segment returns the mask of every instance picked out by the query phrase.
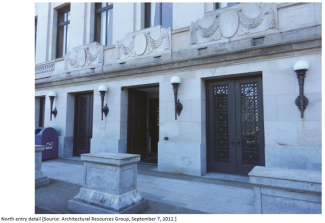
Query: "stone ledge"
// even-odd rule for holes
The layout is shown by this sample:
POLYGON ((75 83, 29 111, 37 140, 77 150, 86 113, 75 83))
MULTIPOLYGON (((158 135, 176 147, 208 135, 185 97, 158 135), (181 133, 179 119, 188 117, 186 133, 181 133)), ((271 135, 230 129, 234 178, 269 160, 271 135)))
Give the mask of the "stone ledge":
POLYGON ((305 4, 309 4, 311 2, 291 2, 287 3, 281 3, 277 5, 277 7, 278 9, 287 7, 295 5, 305 4))
POLYGON ((95 162, 99 163, 112 165, 116 166, 120 166, 135 163, 141 160, 139 155, 128 154, 116 153, 90 153, 88 154, 82 154, 81 156, 81 160, 87 162, 95 162))
POLYGON ((280 188, 292 191, 308 192, 317 193, 321 193, 321 176, 320 172, 314 171, 299 170, 293 169, 271 168, 256 166, 249 174, 249 180, 254 186, 267 187, 273 187, 280 188))
POLYGON ((190 26, 186 26, 188 27, 184 27, 177 29, 171 31, 172 34, 175 34, 183 32, 190 31, 190 26))
POLYGON ((103 65, 103 73, 88 74, 83 72, 73 74, 68 77, 60 77, 56 75, 46 80, 40 80, 35 83, 36 90, 38 88, 58 85, 96 80, 107 78, 141 74, 160 71, 162 72, 169 69, 175 69, 226 61, 245 58, 265 56, 279 53, 292 52, 298 50, 303 50, 321 47, 322 43, 321 42, 322 36, 318 33, 320 29, 318 26, 307 30, 300 30, 293 32, 280 34, 283 36, 275 36, 268 40, 266 45, 253 46, 247 47, 250 41, 242 40, 242 44, 237 42, 228 43, 231 45, 225 45, 218 49, 216 45, 209 46, 206 50, 206 54, 199 55, 197 48, 189 48, 174 52, 171 55, 173 59, 167 60, 160 59, 153 63, 150 58, 147 62, 137 66, 136 60, 133 61, 131 66, 122 65, 121 68, 113 68, 113 65, 103 65), (304 39, 300 37, 303 32, 304 39), (272 43, 271 39, 276 42, 272 43), (310 36, 306 36, 309 32, 310 36), (285 41, 282 40, 283 37, 285 41))
POLYGON ((314 183, 321 183, 321 177, 320 172, 316 171, 299 170, 295 169, 270 168, 266 167, 256 166, 249 174, 249 176, 268 178, 283 179, 297 181, 309 182, 314 183))
POLYGON ((312 213, 321 214, 321 198, 322 194, 321 181, 321 171, 311 171, 291 169, 271 168, 256 166, 249 174, 249 182, 254 185, 255 201, 255 207, 256 213, 265 214, 310 214, 312 213))

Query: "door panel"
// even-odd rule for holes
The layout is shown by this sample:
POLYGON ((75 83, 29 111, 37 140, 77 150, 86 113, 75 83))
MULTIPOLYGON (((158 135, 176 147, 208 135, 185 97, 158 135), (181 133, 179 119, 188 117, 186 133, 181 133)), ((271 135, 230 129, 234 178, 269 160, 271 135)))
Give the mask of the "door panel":
POLYGON ((129 89, 129 101, 128 124, 128 147, 127 152, 131 154, 141 154, 141 160, 147 158, 147 149, 146 151, 147 145, 146 141, 147 119, 147 93, 132 89, 129 89))
POLYGON ((151 154, 157 155, 158 147, 157 149, 159 138, 159 99, 157 98, 153 98, 155 99, 149 99, 149 129, 151 140, 151 154))
POLYGON ((234 147, 235 129, 235 123, 234 119, 228 119, 231 117, 235 107, 233 90, 234 91, 234 82, 215 82, 210 85, 209 99, 209 103, 211 111, 209 114, 209 122, 210 120, 209 132, 211 137, 209 139, 210 151, 209 155, 210 159, 210 167, 212 171, 220 171, 226 173, 236 173, 236 155, 234 147))
POLYGON ((236 80, 236 122, 237 150, 237 173, 245 175, 249 173, 254 167, 258 165, 261 166, 265 165, 264 158, 264 129, 263 122, 264 124, 263 115, 263 100, 262 93, 261 78, 252 79, 236 80))
POLYGON ((90 140, 92 137, 92 127, 93 105, 93 94, 88 93, 90 94, 84 94, 76 95, 75 118, 75 131, 74 137, 75 135, 74 146, 74 155, 76 156, 80 156, 80 154, 89 153, 90 153, 90 140))
POLYGON ((264 165, 264 141, 263 108, 261 78, 253 78, 248 79, 232 79, 210 82, 208 85, 208 150, 209 159, 208 160, 209 170, 217 172, 247 175, 252 168, 257 165, 264 165))

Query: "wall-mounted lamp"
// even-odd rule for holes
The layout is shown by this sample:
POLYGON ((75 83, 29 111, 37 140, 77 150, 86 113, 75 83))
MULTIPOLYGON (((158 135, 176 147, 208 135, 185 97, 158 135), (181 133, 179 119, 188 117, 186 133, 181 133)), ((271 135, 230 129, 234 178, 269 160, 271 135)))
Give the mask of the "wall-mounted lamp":
POLYGON ((52 91, 51 90, 48 94, 48 95, 50 99, 50 121, 52 121, 52 114, 53 114, 55 118, 57 114, 56 106, 54 110, 52 110, 53 108, 53 103, 55 96, 56 98, 56 93, 52 91))
POLYGON ((178 87, 181 81, 179 77, 177 76, 173 76, 171 79, 171 83, 173 86, 174 95, 175 107, 175 120, 177 120, 177 113, 178 115, 179 116, 183 108, 182 104, 177 99, 178 87))
POLYGON ((103 120, 103 113, 105 113, 105 116, 106 118, 109 111, 109 107, 108 109, 107 104, 104 106, 103 106, 105 94, 107 91, 107 87, 105 85, 101 85, 100 87, 99 85, 99 89, 101 100, 101 120, 103 120))
POLYGON ((307 98, 304 95, 304 80, 306 73, 306 72, 309 68, 309 63, 303 60, 299 60, 294 64, 293 68, 296 73, 298 79, 299 87, 299 91, 300 95, 296 98, 295 103, 298 108, 301 112, 301 118, 303 118, 305 108, 306 108, 309 102, 307 98))

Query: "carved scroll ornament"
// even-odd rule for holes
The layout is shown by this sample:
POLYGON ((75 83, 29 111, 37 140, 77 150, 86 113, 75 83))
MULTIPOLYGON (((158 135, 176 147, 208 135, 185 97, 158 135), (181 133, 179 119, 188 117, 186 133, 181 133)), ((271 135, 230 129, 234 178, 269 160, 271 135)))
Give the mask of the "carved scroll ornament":
POLYGON ((167 29, 161 28, 161 33, 158 39, 153 39, 150 33, 150 31, 136 34, 137 35, 132 36, 132 39, 129 45, 127 46, 124 45, 124 37, 121 41, 117 41, 116 47, 116 51, 115 56, 116 56, 116 60, 121 59, 121 51, 125 56, 130 57, 139 56, 143 54, 145 51, 148 55, 152 52, 156 52, 156 51, 162 44, 164 41, 164 50, 166 50, 170 49, 170 34, 171 30, 167 29), (136 46, 139 50, 135 50, 136 46), (141 36, 146 36, 144 37, 141 36))
POLYGON ((201 27, 197 22, 191 25, 191 45, 196 44, 197 42, 197 34, 198 32, 200 36, 204 38, 208 38, 212 36, 216 31, 219 27, 219 19, 220 18, 216 17, 213 22, 209 27, 205 28, 201 27))
POLYGON ((164 49, 166 50, 170 49, 170 44, 169 33, 167 29, 162 29, 162 33, 158 39, 156 40, 155 40, 150 36, 150 32, 145 33, 147 40, 148 49, 147 53, 149 53, 156 50, 162 43, 165 38, 164 45, 164 49))
POLYGON ((103 50, 102 46, 98 47, 96 47, 96 51, 93 53, 91 53, 89 47, 87 46, 85 47, 83 47, 76 50, 73 50, 67 54, 66 53, 65 60, 65 65, 64 69, 67 70, 69 67, 69 65, 74 68, 75 68, 92 65, 91 64, 98 58, 98 63, 102 63, 103 50))
POLYGON ((257 17, 253 18, 251 18, 243 14, 241 8, 239 8, 238 13, 239 18, 240 22, 244 27, 249 28, 254 28, 260 25, 265 17, 267 17, 267 28, 265 29, 271 29, 276 27, 275 20, 276 22, 274 12, 271 8, 265 7, 263 9, 257 17))
POLYGON ((190 29, 190 44, 193 45, 198 43, 198 35, 202 38, 208 39, 204 42, 209 41, 218 40, 222 37, 226 38, 230 38, 238 32, 238 28, 239 24, 246 28, 246 33, 248 33, 248 30, 255 28, 261 25, 264 19, 266 19, 266 25, 265 30, 270 29, 276 28, 276 15, 273 8, 272 8, 271 4, 264 4, 264 6, 258 5, 260 12, 257 16, 253 18, 248 16, 244 14, 242 8, 243 7, 247 6, 247 4, 254 4, 252 3, 248 3, 245 5, 243 3, 241 7, 237 7, 227 9, 221 12, 216 11, 212 22, 208 27, 204 28, 201 24, 206 18, 204 17, 191 24, 190 29), (230 31, 231 35, 228 34, 230 31), (231 24, 228 23, 235 22, 231 24), (228 28, 224 27, 228 26, 228 28), (224 32, 228 31, 228 33, 224 32))

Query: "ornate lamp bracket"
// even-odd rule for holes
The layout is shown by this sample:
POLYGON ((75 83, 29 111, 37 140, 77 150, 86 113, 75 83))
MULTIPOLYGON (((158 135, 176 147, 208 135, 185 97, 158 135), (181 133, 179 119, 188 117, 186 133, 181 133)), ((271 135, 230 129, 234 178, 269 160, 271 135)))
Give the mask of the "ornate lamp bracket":
POLYGON ((178 89, 180 82, 180 78, 177 76, 175 76, 171 78, 171 83, 173 87, 174 96, 175 108, 175 120, 177 120, 177 115, 179 116, 183 108, 183 106, 179 100, 178 98, 177 100, 178 89))
POLYGON ((309 64, 306 61, 302 60, 298 60, 294 65, 294 70, 296 73, 298 81, 299 87, 299 96, 296 98, 295 103, 301 113, 301 118, 305 117, 304 116, 304 111, 306 108, 309 102, 308 98, 304 96, 304 80, 306 76, 306 73, 309 68, 309 64))
POLYGON ((52 91, 51 90, 48 94, 48 95, 50 99, 50 121, 52 121, 52 114, 53 114, 55 118, 57 114, 56 106, 53 111, 53 106, 54 98, 56 97, 56 93, 52 91))
POLYGON ((109 111, 109 108, 107 107, 107 103, 104 107, 103 103, 104 105, 104 98, 107 91, 107 87, 105 85, 101 85, 99 88, 100 95, 101 99, 101 120, 103 120, 103 113, 105 113, 105 116, 106 118, 109 111))

